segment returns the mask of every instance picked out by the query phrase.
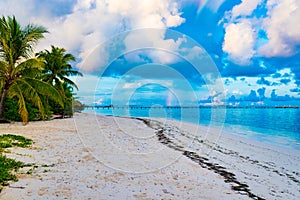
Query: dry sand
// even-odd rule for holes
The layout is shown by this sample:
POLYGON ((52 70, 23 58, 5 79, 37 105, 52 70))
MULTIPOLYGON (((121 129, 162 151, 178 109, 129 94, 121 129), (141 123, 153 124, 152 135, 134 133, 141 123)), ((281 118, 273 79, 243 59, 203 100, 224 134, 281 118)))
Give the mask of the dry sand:
POLYGON ((0 199, 144 199, 253 199, 257 198, 274 199, 300 199, 300 164, 299 151, 282 149, 248 140, 241 137, 225 133, 221 128, 203 127, 192 124, 155 119, 150 122, 145 120, 127 118, 109 117, 82 113, 76 114, 74 118, 41 122, 31 122, 27 126, 23 126, 19 123, 0 125, 0 133, 23 135, 36 141, 32 149, 12 149, 10 156, 27 163, 33 163, 37 166, 31 175, 19 174, 19 181, 12 183, 0 193, 0 199))

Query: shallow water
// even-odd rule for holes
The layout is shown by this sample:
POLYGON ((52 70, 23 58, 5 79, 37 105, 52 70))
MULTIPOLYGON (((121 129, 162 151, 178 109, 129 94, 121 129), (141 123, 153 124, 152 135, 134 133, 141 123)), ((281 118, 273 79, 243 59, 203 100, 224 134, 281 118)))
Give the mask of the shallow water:
POLYGON ((220 108, 157 108, 151 107, 153 108, 142 108, 144 109, 136 108, 137 109, 113 108, 85 109, 84 112, 117 116, 124 116, 164 118, 179 120, 203 125, 216 126, 223 126, 229 133, 236 134, 263 142, 280 146, 297 149, 300 149, 300 109, 268 108, 220 108))

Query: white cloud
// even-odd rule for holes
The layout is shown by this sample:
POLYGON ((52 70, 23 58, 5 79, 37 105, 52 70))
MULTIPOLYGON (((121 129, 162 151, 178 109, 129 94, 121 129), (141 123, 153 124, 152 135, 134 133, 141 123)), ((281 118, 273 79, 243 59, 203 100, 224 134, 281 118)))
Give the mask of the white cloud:
POLYGON ((257 22, 257 18, 249 18, 249 17, 257 7, 258 5, 262 3, 262 0, 242 0, 242 2, 232 8, 232 10, 226 13, 225 18, 229 22, 224 25, 225 29, 224 41, 222 47, 223 51, 229 55, 229 59, 233 62, 240 65, 247 65, 251 64, 251 59, 256 53, 255 47, 257 36, 256 31, 254 27, 257 22))
MULTIPOLYGON (((146 28, 167 28, 177 26, 184 22, 184 19, 180 17, 180 13, 178 12, 179 6, 176 2, 169 0, 145 0, 141 1, 133 0, 126 0, 122 2, 115 0, 109 0, 102 4, 102 1, 93 2, 95 8, 91 7, 92 3, 89 1, 86 6, 80 6, 84 8, 77 18, 74 12, 69 18, 75 18, 75 23, 80 20, 79 18, 83 19, 86 23, 80 21, 80 24, 84 24, 84 30, 88 30, 89 35, 87 36, 82 33, 84 37, 81 39, 82 43, 80 47, 81 51, 78 57, 86 58, 94 47, 120 32, 128 30, 146 28)), ((151 44, 154 46, 160 43, 160 45, 168 46, 168 48, 176 47, 176 42, 164 39, 165 30, 161 29, 163 31, 155 33, 153 31, 148 33, 145 31, 140 35, 129 33, 127 37, 122 41, 117 42, 124 42, 125 47, 127 50, 131 50, 135 48, 143 47, 144 45, 151 44)), ((167 56, 163 53, 158 52, 147 55, 153 59, 162 62, 168 63, 172 62, 173 58, 167 56)), ((108 52, 98 53, 98 60, 104 61, 108 59, 108 52)), ((97 65, 91 65, 86 69, 89 71, 97 65)), ((102 63, 98 63, 99 67, 102 63)), ((83 70, 85 70, 85 66, 83 66, 83 70)))
POLYGON ((254 29, 253 29, 250 21, 248 20, 244 20, 238 23, 232 23, 228 25, 225 29, 225 34, 223 46, 223 51, 227 53, 228 53, 230 59, 234 62, 238 64, 245 65, 249 64, 251 59, 255 53, 254 47, 256 39, 256 35, 254 29))
MULTIPOLYGON (((94 50, 96 46, 104 42, 113 36, 121 32, 135 29, 148 28, 161 28, 163 29, 178 26, 183 23, 185 19, 181 17, 179 10, 179 5, 177 1, 173 0, 145 0, 141 1, 135 0, 124 0, 121 2, 118 0, 79 0, 73 5, 73 9, 68 14, 60 15, 55 14, 53 9, 47 9, 50 7, 60 7, 60 0, 52 2, 53 5, 44 4, 37 0, 22 1, 14 0, 6 0, 0 2, 0 10, 3 14, 8 15, 16 14, 17 18, 24 24, 31 22, 42 25, 48 28, 50 34, 47 34, 47 38, 38 45, 38 50, 49 48, 51 44, 65 48, 77 56, 80 60, 84 60, 94 50)), ((162 35, 155 37, 141 37, 132 42, 138 44, 142 41, 150 40, 150 42, 160 43, 165 46, 170 46, 175 48, 179 45, 175 41, 165 40, 163 30, 162 35)), ((101 60, 107 60, 108 53, 99 52, 97 60, 101 60)), ((95 66, 90 64, 87 68, 79 65, 84 70, 91 72, 95 66)), ((163 56, 153 55, 160 60, 171 63, 171 59, 166 59, 162 60, 163 56)), ((96 61, 88 61, 95 64, 96 61)), ((126 45, 132 45, 127 43, 126 45)))
POLYGON ((283 56, 290 56, 296 53, 295 51, 295 47, 300 44, 300 28, 299 24, 300 14, 300 0, 269 0, 267 5, 268 11, 268 15, 263 21, 263 26, 266 31, 268 39, 268 42, 264 45, 260 47, 259 52, 263 55, 268 57, 283 56))
POLYGON ((206 56, 207 54, 207 52, 202 48, 198 46, 194 46, 194 47, 187 49, 189 48, 182 48, 181 50, 182 54, 187 53, 187 55, 185 57, 186 59, 191 60, 198 59, 202 57, 200 56, 206 56))
MULTIPOLYGON (((186 41, 185 38, 178 38, 177 40, 173 39, 165 39, 165 35, 166 31, 165 29, 145 29, 145 30, 130 32, 126 38, 125 37, 124 43, 126 47, 125 51, 140 50, 144 50, 139 48, 144 47, 152 48, 154 49, 149 49, 145 51, 139 52, 148 57, 155 63, 168 64, 176 62, 180 58, 172 53, 178 53, 179 48, 182 43, 186 41)), ((137 56, 139 55, 133 54, 135 55, 130 55, 125 58, 130 59, 129 56, 135 56, 134 60, 137 61, 142 58, 137 56)))
POLYGON ((91 8, 92 6, 96 1, 94 0, 77 0, 77 4, 75 5, 73 10, 75 11, 86 10, 91 8))
POLYGON ((138 78, 133 82, 127 82, 129 81, 123 78, 125 77, 120 77, 120 78, 112 89, 112 94, 110 97, 112 101, 113 104, 120 105, 127 105, 131 99, 135 96, 138 98, 143 98, 147 97, 149 98, 153 98, 153 95, 158 96, 162 96, 165 92, 166 91, 147 90, 147 92, 141 92, 143 93, 138 92, 138 89, 140 89, 148 85, 154 85, 161 86, 167 88, 171 90, 173 89, 173 82, 172 80, 168 80, 146 79, 138 79, 138 78))
MULTIPOLYGON (((238 64, 245 64, 247 60, 249 61, 253 56, 276 57, 286 57, 291 56, 297 53, 300 42, 300 29, 298 21, 300 18, 300 1, 296 0, 244 0, 238 5, 234 6, 232 10, 227 12, 222 22, 227 22, 224 25, 226 31, 224 40, 223 49, 226 53, 228 53, 232 61, 238 64), (251 16, 253 12, 260 5, 264 5, 267 11, 265 17, 258 18, 255 16, 251 16), (258 38, 255 34, 260 31, 264 31, 267 38, 258 38), (250 27, 243 23, 246 21, 253 27, 250 27), (244 24, 244 30, 242 30, 242 24, 244 24), (241 37, 242 33, 246 36, 241 37), (236 46, 232 45, 236 42, 236 46), (245 45, 244 49, 241 47, 245 45)), ((260 8, 261 10, 257 13, 263 13, 264 9, 260 8)))
POLYGON ((34 22, 35 20, 36 19, 40 17, 45 18, 49 17, 51 14, 52 7, 51 3, 44 2, 44 6, 40 6, 37 4, 37 0, 29 0, 25 1, 15 0, 1 0, 0 3, 0 12, 2 17, 2 15, 6 16, 10 16, 15 15, 18 21, 22 24, 27 24, 30 22, 34 22))
POLYGON ((41 40, 41 42, 37 48, 37 52, 46 48, 49 48, 51 44, 55 44, 48 39, 51 37, 55 37, 57 41, 64 41, 62 40, 69 37, 62 37, 63 34, 67 34, 61 26, 62 17, 61 19, 56 12, 58 7, 61 5, 62 1, 52 2, 41 2, 37 0, 28 0, 24 1, 16 0, 0 0, 0 11, 1 15, 6 16, 15 16, 18 21, 22 26, 26 25, 30 23, 43 26, 49 30, 51 34, 45 34, 46 39, 41 40), (55 30, 54 27, 58 27, 55 30))
POLYGON ((103 96, 102 98, 101 96, 95 103, 95 104, 102 105, 102 104, 104 100, 103 96))
POLYGON ((237 89, 235 90, 233 90, 232 93, 234 95, 243 95, 243 92, 237 89))
POLYGON ((240 16, 248 16, 252 14, 252 13, 262 1, 263 0, 242 0, 242 2, 238 5, 234 6, 232 10, 232 17, 235 18, 239 17, 240 16))

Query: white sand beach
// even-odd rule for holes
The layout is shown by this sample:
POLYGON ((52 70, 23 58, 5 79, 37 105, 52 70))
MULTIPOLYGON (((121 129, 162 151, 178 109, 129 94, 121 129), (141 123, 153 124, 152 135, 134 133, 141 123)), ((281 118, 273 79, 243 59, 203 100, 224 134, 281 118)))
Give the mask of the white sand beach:
POLYGON ((147 199, 300 199, 300 151, 290 150, 253 141, 228 133, 217 127, 212 128, 174 121, 168 121, 161 119, 144 120, 140 119, 112 117, 81 113, 72 118, 39 122, 30 122, 26 127, 20 123, 0 124, 0 133, 22 135, 35 141, 32 149, 13 149, 9 156, 17 159, 26 163, 33 163, 37 166, 30 175, 24 174, 19 175, 19 182, 13 182, 0 193, 0 199, 147 199))

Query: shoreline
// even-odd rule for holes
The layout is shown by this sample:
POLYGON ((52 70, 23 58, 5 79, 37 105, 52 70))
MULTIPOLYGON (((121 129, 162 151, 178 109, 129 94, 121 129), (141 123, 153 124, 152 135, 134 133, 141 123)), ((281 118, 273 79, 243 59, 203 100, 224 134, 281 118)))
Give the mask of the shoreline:
MULTIPOLYGON (((300 164, 300 151, 296 149, 283 147, 271 144, 267 144, 256 140, 230 133, 220 127, 212 127, 197 125, 192 123, 170 120, 166 123, 179 126, 186 134, 195 133, 193 136, 195 141, 190 147, 189 151, 194 154, 207 156, 205 158, 213 159, 215 164, 220 165, 236 175, 238 179, 249 185, 249 188, 253 190, 259 196, 267 199, 272 198, 281 199, 285 199, 284 193, 290 193, 290 189, 295 192, 295 196, 291 195, 288 199, 298 199, 300 196, 300 190, 296 188, 300 185, 300 174, 299 170, 300 164), (201 138, 201 142, 197 137, 197 130, 198 130, 210 133, 201 138), (218 132, 221 131, 221 134, 213 134, 218 132)), ((172 141, 183 141, 182 138, 187 136, 179 136, 172 141)), ((185 143, 181 146, 187 146, 185 143)))
MULTIPOLYGON (((250 136, 246 133, 245 133, 241 135, 241 131, 245 132, 257 133, 261 134, 261 132, 258 132, 247 129, 242 129, 244 128, 248 128, 250 127, 236 125, 226 124, 225 126, 210 124, 209 125, 205 124, 199 124, 192 122, 176 120, 176 119, 153 118, 149 118, 145 117, 145 119, 157 120, 161 122, 168 121, 169 123, 173 123, 178 126, 182 126, 183 124, 183 127, 188 126, 199 127, 194 129, 200 129, 213 132, 218 132, 222 131, 220 135, 224 135, 233 139, 236 137, 241 141, 245 143, 250 143, 255 145, 256 146, 264 147, 267 149, 274 150, 272 151, 288 152, 288 154, 296 154, 300 152, 300 149, 294 147, 289 145, 284 145, 277 143, 271 142, 267 140, 262 140, 264 141, 259 140, 259 138, 254 136, 250 136), (233 130, 232 128, 231 126, 233 126, 233 130), (235 131, 238 130, 239 132, 235 131)), ((141 118, 139 117, 131 117, 134 118, 141 118)), ((118 117, 122 117, 124 116, 120 116, 118 117)), ((268 130, 270 129, 265 129, 268 130)))
MULTIPOLYGON (((261 127, 251 126, 246 124, 242 125, 234 123, 217 122, 207 121, 205 120, 200 123, 185 117, 180 119, 174 118, 166 118, 171 121, 175 121, 187 123, 191 123, 197 125, 207 127, 205 126, 210 126, 214 127, 217 126, 221 127, 226 133, 233 134, 239 137, 243 137, 247 139, 262 142, 266 145, 271 146, 280 147, 284 149, 289 149, 293 150, 300 151, 300 142, 299 137, 295 138, 298 132, 286 130, 261 127), (267 133, 273 133, 271 134, 265 134, 267 133)), ((115 113, 115 114, 103 112, 104 113, 94 111, 90 109, 82 112, 84 113, 109 116, 130 117, 150 118, 155 119, 163 119, 160 117, 150 117, 130 116, 127 112, 128 116, 122 114, 126 114, 122 112, 120 116, 119 113, 115 113)))
POLYGON ((187 150, 185 150, 185 147, 175 143, 173 140, 175 138, 170 138, 165 135, 168 135, 168 133, 164 133, 169 131, 163 126, 152 125, 156 123, 157 122, 151 120, 136 118, 137 119, 142 121, 148 126, 156 130, 156 134, 158 138, 159 141, 163 144, 176 151, 178 151, 191 160, 198 164, 203 168, 205 168, 212 171, 217 174, 218 174, 224 178, 224 182, 229 183, 231 186, 232 190, 236 191, 241 194, 246 195, 251 198, 256 199, 264 199, 252 193, 247 184, 241 183, 241 182, 237 180, 236 175, 230 172, 228 172, 226 168, 219 165, 219 164, 211 162, 207 157, 203 156, 201 156, 195 152, 187 150))
POLYGON ((94 198, 113 199, 119 197, 135 199, 179 198, 240 199, 270 198, 285 199, 298 199, 300 195, 299 187, 300 173, 296 170, 300 168, 300 157, 290 152, 284 152, 279 148, 271 148, 254 143, 249 140, 221 132, 215 128, 164 119, 151 119, 147 122, 140 119, 125 117, 112 117, 81 113, 69 119, 64 119, 41 122, 31 122, 26 126, 17 123, 8 125, 0 125, 1 133, 19 134, 35 140, 34 148, 29 150, 19 149, 13 149, 14 154, 8 155, 25 162, 37 163, 38 167, 31 176, 20 176, 19 182, 11 183, 11 187, 6 187, 0 195, 0 199, 25 199, 48 198, 52 199, 75 198, 94 198), (225 170, 229 176, 233 174, 235 178, 228 181, 223 175, 225 170), (238 186, 237 182, 244 187, 240 190, 233 190, 233 186, 238 186), (174 150, 170 146, 175 144, 178 148, 174 150), (202 166, 198 160, 203 157, 202 166), (153 127, 148 127, 149 123, 154 123, 153 127), (158 135, 163 128, 163 134, 158 135), (164 145, 164 140, 169 142, 164 145), (220 173, 216 172, 217 167, 220 173), (160 123, 159 127, 155 123, 160 123), (46 165, 51 167, 41 167, 46 165))

